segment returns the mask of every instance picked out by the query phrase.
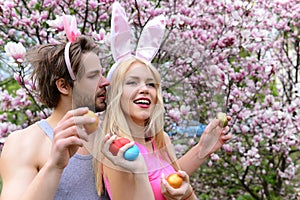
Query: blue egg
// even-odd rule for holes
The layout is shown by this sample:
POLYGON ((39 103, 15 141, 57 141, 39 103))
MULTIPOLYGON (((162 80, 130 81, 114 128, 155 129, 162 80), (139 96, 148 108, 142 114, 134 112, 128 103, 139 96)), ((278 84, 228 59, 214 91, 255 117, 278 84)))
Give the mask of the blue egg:
POLYGON ((138 156, 140 151, 139 152, 139 148, 135 145, 134 145, 128 149, 124 152, 124 155, 123 155, 125 159, 131 161, 135 160, 138 156))

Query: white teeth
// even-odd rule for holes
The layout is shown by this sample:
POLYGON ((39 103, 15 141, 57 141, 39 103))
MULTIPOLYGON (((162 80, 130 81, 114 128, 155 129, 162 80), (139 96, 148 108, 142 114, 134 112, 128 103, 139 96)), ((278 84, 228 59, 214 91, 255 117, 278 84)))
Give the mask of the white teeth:
POLYGON ((150 104, 150 101, 148 100, 138 100, 136 101, 135 102, 135 103, 148 104, 150 104))

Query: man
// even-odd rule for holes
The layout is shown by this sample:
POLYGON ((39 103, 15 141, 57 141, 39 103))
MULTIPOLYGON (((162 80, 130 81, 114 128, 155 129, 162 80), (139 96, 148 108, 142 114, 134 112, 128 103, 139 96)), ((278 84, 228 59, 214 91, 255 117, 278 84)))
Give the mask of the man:
MULTIPOLYGON (((57 44, 53 45, 48 44, 29 51, 26 57, 28 62, 33 68, 32 76, 38 84, 38 88, 41 99, 49 108, 53 108, 53 112, 46 120, 42 120, 22 130, 17 131, 9 135, 4 146, 1 156, 0 163, 0 171, 3 182, 3 186, 1 196, 2 199, 61 199, 65 200, 84 199, 92 200, 95 199, 109 199, 105 192, 101 196, 98 196, 95 186, 94 174, 92 164, 92 156, 84 143, 91 142, 90 136, 85 132, 84 125, 95 123, 95 118, 84 116, 89 109, 98 112, 105 110, 106 106, 105 100, 106 92, 105 87, 109 85, 109 81, 103 77, 96 44, 89 38, 85 36, 79 36, 74 42, 70 44, 70 48, 66 52, 66 47, 68 43, 57 44)), ((100 134, 99 130, 94 134, 100 134)), ((147 178, 146 174, 143 178, 147 178)))

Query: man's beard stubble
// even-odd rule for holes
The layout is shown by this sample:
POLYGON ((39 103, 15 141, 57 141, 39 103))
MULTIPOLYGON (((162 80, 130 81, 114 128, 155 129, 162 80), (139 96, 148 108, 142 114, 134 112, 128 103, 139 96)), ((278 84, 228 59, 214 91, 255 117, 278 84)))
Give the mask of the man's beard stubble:
POLYGON ((102 102, 101 105, 97 105, 96 102, 97 95, 96 98, 93 94, 93 96, 89 96, 78 94, 75 95, 73 95, 73 108, 75 109, 81 107, 88 107, 91 111, 96 112, 101 112, 105 110, 106 108, 106 102, 102 102))

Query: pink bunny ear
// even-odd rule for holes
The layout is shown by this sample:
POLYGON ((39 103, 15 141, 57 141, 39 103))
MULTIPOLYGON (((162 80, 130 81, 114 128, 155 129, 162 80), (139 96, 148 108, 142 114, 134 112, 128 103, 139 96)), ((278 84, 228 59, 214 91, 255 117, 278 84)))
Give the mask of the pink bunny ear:
POLYGON ((128 19, 126 15, 125 11, 118 2, 114 2, 112 6, 112 10, 111 31, 111 49, 113 57, 116 62, 127 56, 131 54, 130 41, 130 28, 128 23, 128 19))
POLYGON ((77 27, 77 24, 75 16, 65 15, 63 17, 63 23, 66 34, 67 37, 70 42, 74 42, 79 35, 81 34, 77 27))
POLYGON ((64 52, 65 62, 69 73, 72 80, 76 80, 76 78, 73 72, 71 65, 70 57, 69 56, 71 43, 73 43, 80 34, 80 32, 77 28, 77 24, 75 16, 64 15, 63 18, 63 23, 67 38, 68 38, 69 42, 66 44, 64 52))
POLYGON ((149 21, 144 28, 141 34, 137 47, 136 53, 136 57, 141 58, 147 61, 151 62, 154 57, 158 51, 160 47, 161 43, 163 39, 165 28, 165 18, 162 14, 149 21))

